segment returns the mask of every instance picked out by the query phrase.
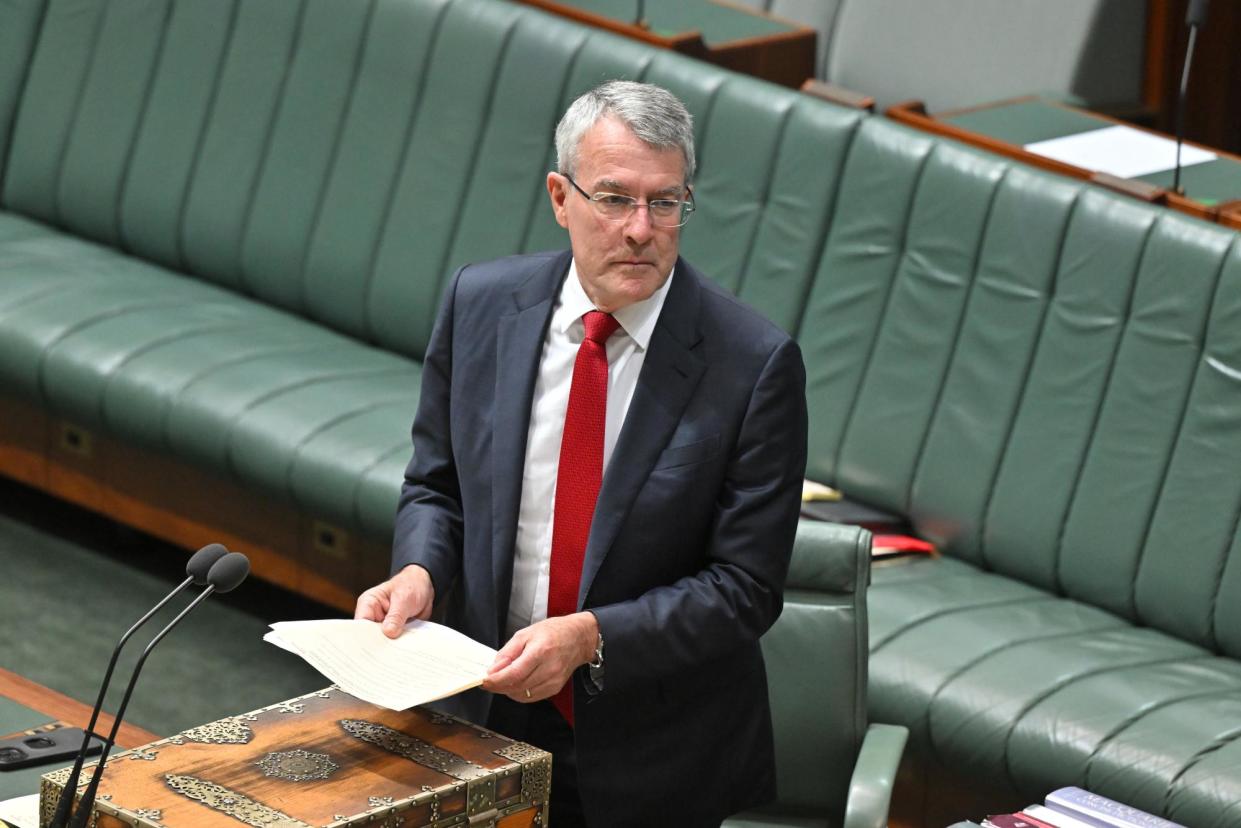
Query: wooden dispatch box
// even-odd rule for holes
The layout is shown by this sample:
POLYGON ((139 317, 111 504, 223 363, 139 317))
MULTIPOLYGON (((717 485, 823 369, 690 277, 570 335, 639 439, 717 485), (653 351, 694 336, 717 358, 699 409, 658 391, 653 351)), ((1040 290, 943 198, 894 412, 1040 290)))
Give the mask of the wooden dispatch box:
MULTIPOLYGON (((479 826, 530 828, 547 825, 552 755, 457 718, 421 708, 396 712, 361 701, 334 687, 245 714, 224 719, 110 757, 99 787, 91 827, 143 826, 151 828, 238 828, 241 824, 264 828, 340 828, 365 825, 380 828, 479 826)), ((47 828, 70 771, 66 768, 42 776, 39 825, 47 828)), ((79 794, 92 775, 84 770, 79 794)))

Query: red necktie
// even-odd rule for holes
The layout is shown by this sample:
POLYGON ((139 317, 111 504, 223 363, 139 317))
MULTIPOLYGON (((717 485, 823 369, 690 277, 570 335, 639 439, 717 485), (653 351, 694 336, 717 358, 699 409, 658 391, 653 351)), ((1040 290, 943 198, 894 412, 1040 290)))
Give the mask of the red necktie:
MULTIPOLYGON (((554 506, 547 614, 549 618, 576 612, 582 567, 594 510, 602 480, 608 377, 607 340, 619 325, 611 315, 591 310, 583 316, 585 334, 575 361, 559 458, 554 506)), ((552 700, 569 724, 573 725, 573 682, 572 677, 552 700)))

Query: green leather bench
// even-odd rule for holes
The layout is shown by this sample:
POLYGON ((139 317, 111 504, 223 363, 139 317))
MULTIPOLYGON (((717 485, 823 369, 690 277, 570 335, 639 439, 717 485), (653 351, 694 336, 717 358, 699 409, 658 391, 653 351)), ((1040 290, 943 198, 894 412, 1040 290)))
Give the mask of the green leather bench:
POLYGON ((821 223, 831 200, 830 182, 860 115, 508 3, 479 0, 279 0, 230 3, 16 0, 4 6, 0 30, 17 45, 0 64, 0 134, 8 144, 0 190, 0 384, 0 462, 8 473, 193 547, 211 535, 251 552, 257 573, 343 607, 386 572, 388 543, 425 348, 443 283, 462 262, 567 245, 547 206, 544 179, 553 162, 550 132, 569 100, 607 77, 639 76, 674 87, 700 115, 700 209, 684 248, 694 262, 789 326, 812 279, 821 223), (27 66, 9 57, 31 53, 27 66))
POLYGON ((1241 462, 1241 254, 1234 234, 804 96, 495 0, 271 0, 213 4, 147 0, 9 0, 0 18, 0 471, 191 546, 214 537, 252 553, 258 574, 342 605, 382 573, 424 348, 442 283, 459 262, 565 245, 542 191, 554 122, 572 96, 608 77, 637 77, 671 87, 697 115, 699 209, 683 237, 686 257, 797 336, 807 358, 812 475, 869 504, 899 513, 946 552, 943 559, 876 569, 870 595, 870 719, 909 726, 912 747, 897 804, 931 824, 1022 805, 1061 784, 1079 784, 1194 826, 1241 825, 1241 595, 1241 462))
POLYGON ((801 335, 809 371, 811 476, 833 482, 853 498, 901 515, 945 552, 941 559, 875 569, 871 593, 870 709, 873 720, 907 724, 913 749, 902 799, 925 797, 928 826, 1010 810, 1072 783, 1197 828, 1241 825, 1241 354, 1241 246, 1235 233, 897 128, 876 118, 865 123, 854 140, 838 197, 842 205, 826 239, 822 267, 808 300, 801 335))

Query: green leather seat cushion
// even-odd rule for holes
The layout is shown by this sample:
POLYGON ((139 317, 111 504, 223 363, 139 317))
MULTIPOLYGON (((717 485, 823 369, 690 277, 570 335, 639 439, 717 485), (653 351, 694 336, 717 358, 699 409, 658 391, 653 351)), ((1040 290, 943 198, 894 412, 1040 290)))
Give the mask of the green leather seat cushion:
POLYGON ((1111 613, 981 570, 965 562, 947 558, 875 568, 868 606, 871 624, 870 705, 872 720, 905 723, 922 751, 1034 801, 1053 788, 1070 784, 1108 789, 1110 796, 1195 826, 1226 825, 1218 819, 1241 799, 1236 738, 1241 735, 1241 664, 1161 632, 1133 625, 1111 613))
POLYGON ((408 423, 417 400, 421 366, 411 360, 369 346, 272 307, 7 214, 0 214, 0 262, 6 274, 0 293, 0 375, 8 387, 41 400, 63 416, 203 464, 227 476, 290 500, 309 512, 383 534, 390 525, 401 470, 408 457, 408 423))

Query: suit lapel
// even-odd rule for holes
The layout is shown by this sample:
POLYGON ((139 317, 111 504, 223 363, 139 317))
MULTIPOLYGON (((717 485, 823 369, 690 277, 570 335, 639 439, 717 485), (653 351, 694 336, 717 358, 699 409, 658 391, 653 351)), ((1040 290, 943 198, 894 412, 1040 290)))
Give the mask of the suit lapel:
POLYGON ((502 639, 511 591, 516 532, 531 407, 543 343, 559 289, 569 265, 571 255, 566 252, 535 273, 512 293, 513 308, 498 319, 496 341, 496 379, 492 442, 492 558, 498 629, 502 639))
POLYGON ((671 437, 706 367, 706 363, 695 349, 701 337, 698 324, 701 295, 700 276, 679 259, 676 271, 649 346, 629 409, 601 487, 584 561, 578 603, 581 607, 602 564, 650 471, 671 437))

